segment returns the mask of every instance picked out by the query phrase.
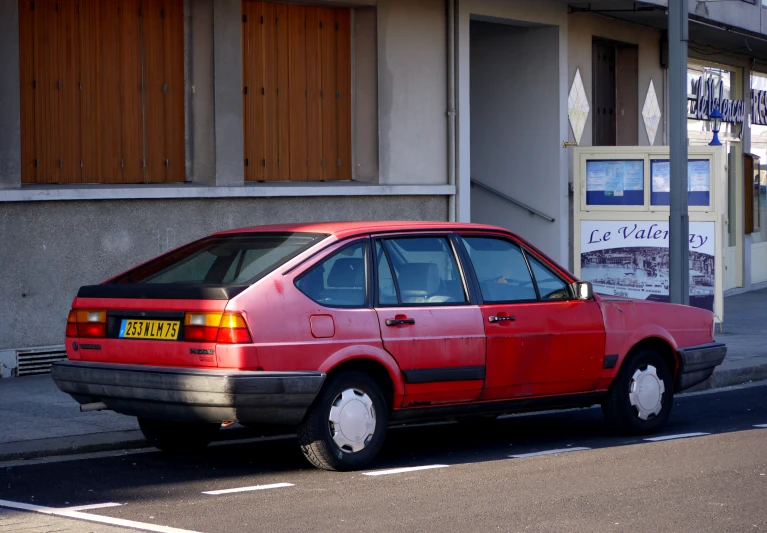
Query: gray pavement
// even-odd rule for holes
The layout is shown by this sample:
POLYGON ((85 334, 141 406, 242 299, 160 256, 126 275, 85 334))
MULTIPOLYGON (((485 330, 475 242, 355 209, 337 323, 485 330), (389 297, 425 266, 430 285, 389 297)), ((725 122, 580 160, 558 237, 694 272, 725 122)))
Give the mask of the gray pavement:
MULTIPOLYGON (((76 403, 66 394, 60 392, 48 375, 0 379, 0 460, 37 457, 67 453, 141 447, 146 445, 135 419, 107 411, 81 413, 76 403)), ((717 340, 728 344, 728 353, 725 361, 708 381, 693 390, 716 388, 767 379, 767 336, 764 332, 764 325, 767 321, 767 289, 725 297, 725 319, 721 331, 717 328, 717 340)), ((222 438, 231 438, 231 430, 222 432, 222 438)), ((236 426, 234 430, 245 430, 236 426)))
POLYGON ((767 532, 767 437, 767 384, 752 384, 677 397, 667 426, 658 435, 626 437, 608 430, 598 408, 510 417, 467 430, 464 424, 401 427, 390 431, 380 457, 361 472, 327 472, 310 467, 293 440, 277 439, 210 447, 193 456, 171 457, 149 450, 118 451, 0 464, 0 508, 19 509, 31 504, 47 511, 91 522, 83 527, 102 532, 101 525, 129 525, 137 530, 167 533, 225 533, 287 531, 408 531, 681 532, 767 532))

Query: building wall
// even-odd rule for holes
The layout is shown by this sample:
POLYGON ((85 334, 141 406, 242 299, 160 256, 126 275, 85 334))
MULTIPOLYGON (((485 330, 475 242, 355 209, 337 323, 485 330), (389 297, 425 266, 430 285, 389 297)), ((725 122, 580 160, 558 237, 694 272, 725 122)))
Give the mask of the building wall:
MULTIPOLYGON (((649 145, 649 141, 641 114, 651 79, 662 111, 664 107, 665 91, 664 71, 660 65, 660 52, 661 32, 634 24, 625 23, 585 13, 573 13, 568 16, 568 93, 577 69, 579 69, 590 106, 592 110, 587 121, 579 144, 583 146, 592 146, 593 125, 592 58, 592 41, 594 37, 613 40, 638 45, 638 97, 636 113, 639 118, 638 125, 638 139, 640 147, 649 145)), ((662 120, 653 145, 663 145, 665 137, 665 120, 662 120)), ((571 128, 569 129, 569 140, 575 141, 571 128)))
POLYGON ((0 322, 0 349, 62 344, 68 309, 80 285, 99 283, 161 253, 216 231, 259 224, 360 219, 447 220, 447 200, 445 196, 428 196, 271 198, 45 202, 27 203, 0 203, 0 273, 0 299, 4 304, 0 322))
POLYGON ((377 7, 378 27, 379 130, 380 175, 379 184, 447 184, 446 24, 445 0, 381 0, 377 7))
POLYGON ((531 216, 526 210, 476 186, 471 191, 472 221, 503 226, 517 232, 552 255, 557 255, 560 230, 568 222, 558 217, 563 187, 558 159, 548 156, 561 150, 559 135, 558 28, 554 26, 532 27, 473 21, 471 27, 471 174, 474 179, 556 218, 554 222, 531 216))

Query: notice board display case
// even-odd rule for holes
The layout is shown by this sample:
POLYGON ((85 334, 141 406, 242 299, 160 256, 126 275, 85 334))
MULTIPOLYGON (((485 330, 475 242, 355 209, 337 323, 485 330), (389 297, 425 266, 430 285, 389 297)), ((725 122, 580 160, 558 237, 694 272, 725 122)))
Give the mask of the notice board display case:
MULTIPOLYGON (((596 293, 658 301, 669 301, 669 214, 670 192, 669 147, 649 147, 579 147, 574 150, 574 270, 579 279, 592 282, 596 293)), ((708 147, 688 147, 688 199, 690 219, 689 245, 690 255, 690 305, 714 311, 717 322, 723 321, 723 241, 724 194, 727 189, 724 148, 708 147)))

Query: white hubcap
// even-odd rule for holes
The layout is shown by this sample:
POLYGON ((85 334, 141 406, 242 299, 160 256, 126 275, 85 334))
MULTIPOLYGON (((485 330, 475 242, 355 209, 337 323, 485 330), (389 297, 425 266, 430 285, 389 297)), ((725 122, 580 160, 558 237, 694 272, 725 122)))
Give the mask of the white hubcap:
POLYGON ((376 417, 374 405, 370 397, 360 389, 347 389, 337 396, 332 404, 329 415, 329 426, 331 437, 341 450, 350 453, 361 451, 370 442, 376 427, 376 417))
POLYGON ((651 365, 647 365, 645 369, 637 369, 631 379, 629 391, 629 397, 631 405, 636 409, 638 417, 643 420, 647 420, 652 417, 658 415, 662 409, 662 401, 665 390, 665 386, 663 381, 657 374, 657 369, 651 365))

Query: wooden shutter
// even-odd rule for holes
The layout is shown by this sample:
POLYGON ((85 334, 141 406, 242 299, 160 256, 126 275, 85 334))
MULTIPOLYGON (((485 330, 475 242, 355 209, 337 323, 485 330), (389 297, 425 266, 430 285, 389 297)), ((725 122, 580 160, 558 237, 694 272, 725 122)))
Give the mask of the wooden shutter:
POLYGON ((185 176, 183 0, 19 0, 22 155, 22 183, 79 183, 83 182, 128 183, 183 181, 185 176))
POLYGON ((351 56, 350 13, 348 9, 310 7, 243 0, 243 90, 245 179, 249 181, 288 181, 351 179, 351 56))

